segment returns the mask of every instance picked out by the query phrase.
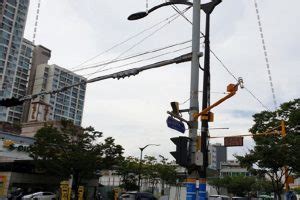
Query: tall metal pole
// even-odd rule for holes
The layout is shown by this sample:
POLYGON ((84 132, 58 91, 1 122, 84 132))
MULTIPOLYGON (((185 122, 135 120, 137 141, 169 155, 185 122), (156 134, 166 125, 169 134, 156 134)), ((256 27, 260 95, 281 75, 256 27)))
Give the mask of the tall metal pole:
POLYGON ((142 164, 141 166, 142 162, 142 153, 144 149, 145 148, 139 148, 141 152, 140 153, 139 169, 138 182, 138 191, 140 191, 141 185, 141 172, 142 164))
MULTIPOLYGON (((191 164, 195 164, 196 143, 197 139, 198 121, 194 119, 194 114, 199 112, 199 101, 198 97, 199 85, 199 59, 198 55, 200 50, 200 20, 201 0, 193 0, 193 17, 192 40, 192 51, 191 74, 190 97, 190 116, 189 118, 192 123, 189 132, 189 136, 192 140, 190 147, 190 154, 191 164)), ((196 200, 196 181, 199 177, 198 172, 195 170, 189 173, 187 181, 186 188, 187 193, 186 198, 188 200, 196 200)))
MULTIPOLYGON (((205 41, 205 51, 204 64, 203 85, 202 109, 203 110, 207 108, 209 106, 210 102, 210 39, 209 41, 210 35, 210 14, 206 13, 206 20, 205 41)), ((208 130, 209 126, 208 123, 208 119, 206 116, 205 118, 201 118, 201 151, 203 154, 203 167, 200 171, 200 188, 199 186, 200 199, 206 199, 206 183, 207 173, 206 173, 208 165, 208 130)))

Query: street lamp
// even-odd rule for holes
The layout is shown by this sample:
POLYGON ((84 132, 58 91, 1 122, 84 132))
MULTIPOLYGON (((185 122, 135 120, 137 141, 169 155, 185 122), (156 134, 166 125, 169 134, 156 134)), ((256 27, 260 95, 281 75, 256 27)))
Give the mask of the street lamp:
MULTIPOLYGON (((183 4, 193 6, 193 40, 192 53, 195 54, 199 52, 199 43, 200 21, 200 9, 204 11, 206 15, 205 45, 204 72, 203 85, 202 110, 208 107, 210 103, 210 43, 209 39, 210 35, 210 15, 213 11, 216 6, 222 2, 222 0, 212 0, 211 2, 203 4, 200 7, 201 0, 194 0, 193 3, 189 2, 186 0, 169 0, 168 2, 158 5, 152 8, 145 12, 140 12, 133 14, 128 17, 128 20, 137 20, 146 17, 150 13, 162 7, 175 4, 183 4)), ((200 199, 206 199, 206 180, 207 175, 206 173, 208 162, 208 151, 207 147, 208 133, 208 120, 202 118, 201 129, 201 149, 203 157, 203 167, 196 166, 196 168, 189 175, 191 179, 199 178, 205 181, 200 183, 200 199), (198 171, 198 175, 194 175, 198 171)), ((194 91, 198 91, 199 78, 198 71, 199 60, 194 56, 192 60, 191 79, 191 94, 193 94, 194 91)), ((198 96, 195 95, 191 95, 190 108, 190 120, 194 120, 193 113, 198 111, 199 107, 198 96)), ((190 129, 189 137, 194 138, 197 134, 198 122, 193 122, 190 129)), ((187 200, 191 197, 194 198, 196 193, 194 188, 195 184, 192 183, 191 191, 187 185, 187 200)), ((190 147, 192 163, 194 164, 196 162, 195 151, 195 146, 196 141, 193 141, 193 145, 190 147)), ((139 176, 139 187, 140 185, 140 174, 139 176)), ((141 151, 142 154, 142 148, 141 151)))
POLYGON ((141 178, 141 172, 142 164, 141 166, 142 162, 142 156, 143 150, 149 146, 160 146, 160 144, 148 144, 143 147, 139 147, 140 151, 140 157, 139 164, 139 168, 138 183, 138 188, 140 192, 141 178))
POLYGON ((146 11, 139 12, 132 14, 128 17, 128 20, 137 20, 145 17, 152 12, 162 7, 176 4, 182 4, 191 6, 194 4, 190 2, 189 2, 186 0, 169 0, 169 1, 153 7, 153 8, 150 9, 146 11))

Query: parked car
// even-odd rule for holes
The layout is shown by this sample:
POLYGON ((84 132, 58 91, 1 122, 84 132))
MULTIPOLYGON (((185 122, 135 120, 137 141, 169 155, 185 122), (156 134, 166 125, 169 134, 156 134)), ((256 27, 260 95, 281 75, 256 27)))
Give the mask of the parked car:
POLYGON ((209 200, 228 200, 231 198, 229 196, 223 195, 210 195, 209 198, 209 200))
POLYGON ((55 194, 51 192, 37 192, 35 193, 23 196, 22 199, 23 200, 56 200, 57 198, 56 199, 56 194, 55 194))
POLYGON ((18 188, 16 190, 11 192, 11 193, 8 194, 8 198, 6 199, 11 200, 21 200, 22 196, 24 195, 23 190, 24 189, 18 188))
POLYGON ((235 196, 230 199, 232 200, 247 200, 249 198, 245 197, 241 197, 235 196))
POLYGON ((119 198, 119 200, 157 200, 157 198, 153 196, 153 194, 145 192, 126 192, 126 193, 121 195, 119 198))
POLYGON ((258 199, 261 200, 273 200, 274 198, 274 196, 266 195, 262 195, 258 196, 258 199))

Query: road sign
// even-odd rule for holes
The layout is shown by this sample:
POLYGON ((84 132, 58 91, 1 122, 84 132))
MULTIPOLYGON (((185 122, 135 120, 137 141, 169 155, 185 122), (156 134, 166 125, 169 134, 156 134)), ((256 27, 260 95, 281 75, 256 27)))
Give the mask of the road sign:
POLYGON ((243 137, 237 136, 233 137, 224 137, 224 146, 228 147, 237 146, 243 146, 243 137))
POLYGON ((176 130, 182 133, 186 132, 185 131, 185 126, 183 122, 177 120, 170 116, 169 116, 166 121, 167 122, 167 126, 172 129, 176 130))

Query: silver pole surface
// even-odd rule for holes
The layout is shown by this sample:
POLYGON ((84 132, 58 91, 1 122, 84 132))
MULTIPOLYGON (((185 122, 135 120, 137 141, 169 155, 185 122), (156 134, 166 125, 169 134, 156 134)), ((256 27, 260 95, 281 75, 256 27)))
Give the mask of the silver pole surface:
MULTIPOLYGON (((196 143, 196 141, 198 125, 198 121, 194 119, 193 115, 195 114, 193 113, 199 113, 199 101, 198 97, 199 85, 199 56, 198 56, 200 49, 200 10, 201 0, 194 0, 193 3, 193 18, 192 39, 192 52, 191 73, 190 98, 190 116, 189 118, 192 123, 191 122, 191 127, 189 132, 189 136, 192 140, 192 144, 190 149, 191 155, 191 161, 194 165, 195 161, 196 143)), ((199 177, 195 177, 193 178, 197 178, 199 177)))
MULTIPOLYGON (((198 123, 197 119, 194 121, 194 114, 199 112, 199 101, 198 97, 199 85, 199 59, 198 55, 200 50, 200 18, 201 4, 201 0, 193 0, 193 16, 192 39, 192 51, 191 74, 190 97, 190 113, 189 119, 191 123, 190 125, 189 136, 191 139, 191 144, 189 148, 190 154, 191 164, 194 165, 196 161, 196 155, 195 157, 196 149, 198 123)), ((196 188, 196 180, 200 178, 197 170, 194 170, 189 172, 189 173, 186 185, 186 200, 195 200, 197 195, 196 188)))

